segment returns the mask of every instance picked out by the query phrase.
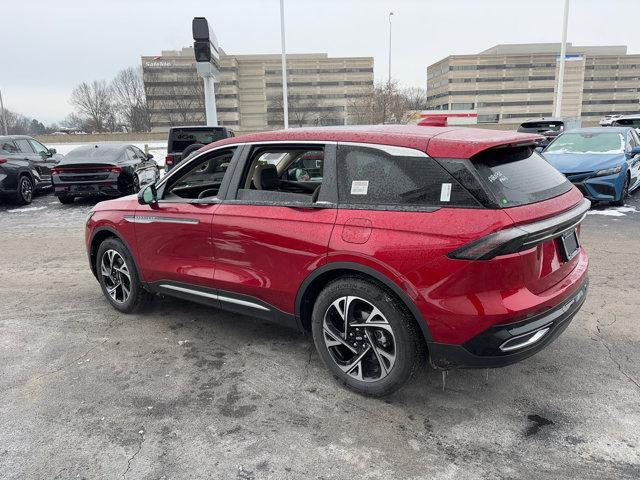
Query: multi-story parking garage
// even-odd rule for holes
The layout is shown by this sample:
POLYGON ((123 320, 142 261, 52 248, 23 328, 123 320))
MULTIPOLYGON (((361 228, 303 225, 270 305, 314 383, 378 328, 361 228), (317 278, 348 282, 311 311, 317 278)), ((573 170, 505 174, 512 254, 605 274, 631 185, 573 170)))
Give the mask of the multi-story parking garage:
MULTIPOLYGON (((508 44, 495 46, 478 54, 468 55, 451 55, 429 66, 427 70, 427 84, 429 108, 454 110, 475 109, 478 113, 478 123, 518 123, 529 117, 551 116, 555 109, 555 94, 558 82, 560 44, 508 44)), ((616 113, 638 113, 640 109, 640 55, 627 54, 627 46, 574 46, 568 43, 566 60, 561 116, 566 117, 581 117, 583 123, 595 123, 605 114, 616 113)))
MULTIPOLYGON (((341 125, 349 123, 349 107, 361 96, 370 93, 373 87, 373 57, 330 57, 326 54, 289 54, 287 58, 290 122, 291 126, 332 125, 341 125)), ((216 84, 216 101, 219 124, 244 133, 279 128, 283 126, 282 101, 282 72, 280 55, 229 55, 223 52, 220 58, 221 69, 216 84)), ((152 130, 157 131, 167 130, 172 125, 205 124, 202 80, 197 76, 193 48, 184 48, 177 51, 164 51, 157 57, 142 56, 142 62, 145 90, 151 113, 152 130)))

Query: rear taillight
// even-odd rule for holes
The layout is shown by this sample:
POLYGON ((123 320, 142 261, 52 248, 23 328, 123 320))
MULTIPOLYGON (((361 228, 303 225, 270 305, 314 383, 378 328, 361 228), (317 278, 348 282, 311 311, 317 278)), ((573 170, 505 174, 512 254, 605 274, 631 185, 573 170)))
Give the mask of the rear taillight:
POLYGON ((122 168, 118 166, 115 166, 108 169, 112 172, 117 173, 118 173, 122 172, 122 168))
POLYGON ((51 171, 52 174, 57 174, 61 173, 61 170, 57 168, 52 168, 51 171))
POLYGON ((167 155, 165 161, 166 165, 173 165, 174 163, 174 156, 172 155, 167 155))
POLYGON ((448 257, 453 259, 468 260, 488 260, 500 255, 504 255, 523 251, 534 247, 548 240, 556 238, 573 229, 578 228, 580 223, 584 218, 591 204, 588 200, 584 200, 574 208, 554 217, 544 220, 505 229, 488 235, 459 248, 449 253, 448 257))
POLYGON ((3 157, 0 157, 0 164, 2 164, 7 163, 8 159, 3 157))

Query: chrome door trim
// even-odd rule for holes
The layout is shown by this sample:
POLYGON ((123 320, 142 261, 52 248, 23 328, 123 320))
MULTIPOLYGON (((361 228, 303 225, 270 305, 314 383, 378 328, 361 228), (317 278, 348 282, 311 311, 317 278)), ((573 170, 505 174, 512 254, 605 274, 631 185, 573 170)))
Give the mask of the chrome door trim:
POLYGON ((155 216, 133 215, 125 215, 124 220, 131 223, 138 223, 142 224, 159 223, 184 224, 188 224, 192 225, 199 224, 199 219, 187 218, 165 217, 155 216))
POLYGON ((265 311, 270 311, 270 309, 262 305, 249 301, 215 294, 179 286, 168 284, 160 284, 159 287, 204 297, 223 302, 235 304, 265 311))

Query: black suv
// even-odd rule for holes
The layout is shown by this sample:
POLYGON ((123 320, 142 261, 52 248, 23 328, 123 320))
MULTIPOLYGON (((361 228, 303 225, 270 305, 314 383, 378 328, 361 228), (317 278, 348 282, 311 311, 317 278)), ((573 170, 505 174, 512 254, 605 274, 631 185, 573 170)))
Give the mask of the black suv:
POLYGON ((0 196, 14 198, 18 203, 23 205, 31 203, 34 190, 52 187, 51 169, 64 157, 56 153, 56 149, 49 149, 36 140, 28 136, 20 135, 0 136, 0 196))
POLYGON ((190 153, 196 149, 188 148, 191 146, 200 147, 217 141, 226 138, 235 136, 233 131, 225 127, 195 126, 170 127, 168 138, 167 155, 165 161, 165 171, 170 171, 173 167, 177 165, 190 153), (188 149, 187 155, 182 154, 188 149))

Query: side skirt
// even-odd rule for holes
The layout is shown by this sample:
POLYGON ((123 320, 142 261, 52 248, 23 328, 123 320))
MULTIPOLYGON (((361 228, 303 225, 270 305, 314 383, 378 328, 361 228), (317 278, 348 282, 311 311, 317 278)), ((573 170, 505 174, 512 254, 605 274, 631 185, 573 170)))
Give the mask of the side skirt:
POLYGON ((269 304, 251 296, 210 288, 167 280, 145 283, 146 289, 153 293, 162 294, 214 307, 227 311, 262 319, 291 329, 300 330, 299 325, 294 315, 284 312, 269 304))

